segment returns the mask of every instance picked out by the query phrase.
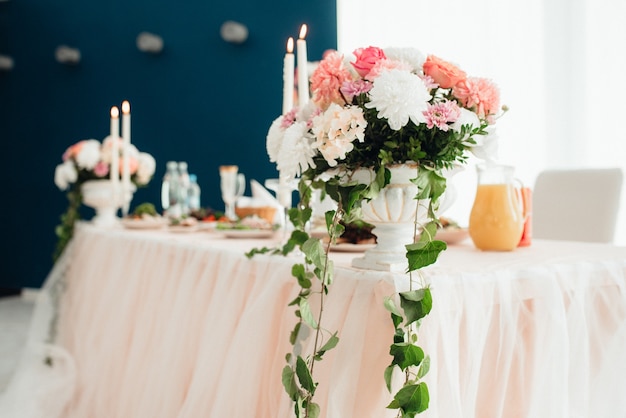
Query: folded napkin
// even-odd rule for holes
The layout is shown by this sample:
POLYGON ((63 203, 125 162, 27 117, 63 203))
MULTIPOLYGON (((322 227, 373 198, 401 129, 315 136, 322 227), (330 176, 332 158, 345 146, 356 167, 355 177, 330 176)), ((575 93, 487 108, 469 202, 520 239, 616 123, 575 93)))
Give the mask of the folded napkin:
POLYGON ((274 219, 275 224, 282 224, 284 221, 283 210, 278 201, 265 187, 255 180, 251 178, 250 183, 252 197, 243 196, 237 200, 237 205, 241 207, 268 206, 275 207, 277 210, 274 219))

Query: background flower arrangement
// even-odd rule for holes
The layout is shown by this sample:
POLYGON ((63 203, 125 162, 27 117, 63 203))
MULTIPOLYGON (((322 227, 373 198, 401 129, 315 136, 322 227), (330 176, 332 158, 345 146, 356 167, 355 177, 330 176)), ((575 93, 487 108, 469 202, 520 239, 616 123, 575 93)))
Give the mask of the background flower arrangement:
MULTIPOLYGON (((412 273, 436 261, 440 252, 446 249, 445 243, 434 240, 438 221, 435 214, 439 199, 446 187, 445 170, 467 162, 470 152, 483 159, 493 159, 497 142, 492 128, 501 113, 499 91, 496 85, 488 79, 469 76, 457 66, 434 55, 425 56, 415 48, 382 48, 371 47, 354 50, 354 61, 350 62, 337 52, 328 53, 311 76, 312 100, 299 108, 295 108, 273 121, 267 135, 267 149, 270 161, 275 162, 282 178, 300 178, 299 188, 301 199, 299 206, 288 211, 295 229, 289 240, 278 253, 287 254, 298 245, 304 256, 304 264, 295 263, 292 273, 302 289, 290 305, 295 306, 298 320, 290 338, 295 352, 288 354, 282 378, 285 389, 295 404, 296 417, 317 417, 321 411, 313 399, 318 383, 313 380, 314 364, 339 343, 338 333, 322 329, 323 304, 333 279, 333 265, 328 256, 330 245, 342 232, 341 222, 357 220, 362 202, 372 199, 391 181, 390 166, 413 162, 416 177, 410 180, 417 186, 416 200, 428 200, 428 219, 421 227, 420 241, 406 244, 410 290, 385 299, 385 307, 389 310, 395 331, 390 350, 392 360, 384 375, 385 382, 391 393, 394 371, 400 370, 405 380, 387 408, 398 409, 398 416, 413 417, 427 409, 429 401, 428 387, 421 379, 428 372, 430 360, 416 343, 419 323, 431 310, 432 298, 429 287, 423 283, 415 290, 412 273), (319 239, 311 238, 305 230, 311 215, 310 202, 312 188, 320 189, 337 203, 337 209, 326 212, 326 224, 330 239, 324 250, 319 239), (300 354, 299 337, 306 326, 314 330, 315 340, 312 354, 305 358, 300 354), (363 168, 373 171, 369 185, 351 180, 354 172, 363 168), (315 316, 307 300, 314 294, 320 297, 320 309, 315 316), (319 280, 319 291, 313 291, 313 277, 319 280)), ((416 215, 413 237, 418 228, 416 215)))
POLYGON ((127 153, 123 151, 124 143, 122 138, 115 138, 111 136, 107 136, 102 143, 95 139, 82 140, 72 145, 63 153, 62 162, 55 169, 54 181, 58 188, 63 191, 67 190, 68 206, 66 211, 61 217, 61 224, 57 226, 55 232, 58 238, 57 244, 53 257, 55 261, 61 254, 66 245, 72 237, 74 224, 80 217, 79 208, 82 202, 81 187, 86 181, 95 180, 110 180, 111 176, 110 170, 113 157, 112 151, 114 140, 118 141, 117 148, 119 150, 120 172, 117 176, 121 176, 123 168, 124 155, 128 155, 129 163, 130 180, 138 187, 144 186, 148 184, 155 172, 156 162, 152 155, 140 151, 132 144, 127 144, 127 153))

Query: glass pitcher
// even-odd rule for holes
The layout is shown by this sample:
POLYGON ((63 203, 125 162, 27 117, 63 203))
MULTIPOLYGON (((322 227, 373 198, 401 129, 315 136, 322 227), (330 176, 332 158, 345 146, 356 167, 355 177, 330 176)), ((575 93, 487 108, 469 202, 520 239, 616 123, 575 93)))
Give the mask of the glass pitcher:
POLYGON ((511 251, 517 247, 522 235, 524 224, 523 204, 518 190, 515 186, 514 167, 496 164, 477 165, 478 182, 475 200, 470 214, 469 225, 469 234, 477 249, 492 251, 511 251))

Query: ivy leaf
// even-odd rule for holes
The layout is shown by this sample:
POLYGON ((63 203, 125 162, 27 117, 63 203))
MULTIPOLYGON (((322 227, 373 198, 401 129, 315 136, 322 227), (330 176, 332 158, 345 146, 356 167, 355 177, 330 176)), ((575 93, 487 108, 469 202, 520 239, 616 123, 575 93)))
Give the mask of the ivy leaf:
POLYGON ((300 301, 299 306, 300 314, 303 321, 313 329, 317 329, 317 324, 310 307, 308 300, 303 297, 300 301))
POLYGON ((423 378, 428 372, 430 368, 430 356, 425 356, 422 362, 419 367, 417 375, 419 379, 423 378))
POLYGON ((402 316, 402 314, 397 306, 396 306, 394 298, 390 296, 388 296, 384 298, 384 306, 386 310, 393 314, 397 316, 402 316))
POLYGON ((429 288, 423 288, 417 290, 402 292, 399 293, 401 305, 406 317, 406 326, 426 316, 432 310, 432 296, 429 288))
POLYGON ((390 393, 391 391, 391 380, 393 376, 393 372, 396 366, 395 364, 392 364, 386 368, 384 372, 384 380, 387 388, 390 393))
POLYGON ((418 188, 418 192, 415 198, 418 199, 431 199, 431 201, 436 202, 446 189, 446 180, 444 176, 439 175, 437 171, 426 169, 420 169, 418 172, 417 178, 411 180, 418 188))
POLYGON ((306 272, 303 264, 294 264, 292 267, 292 275, 297 279, 298 283, 302 288, 306 289, 310 288, 312 284, 306 272))
POLYGON ((427 409, 429 404, 429 394, 427 386, 423 381, 417 384, 404 386, 394 397, 394 399, 387 408, 392 409, 401 409, 403 412, 403 417, 411 418, 427 409))
POLYGON ((408 262, 408 267, 407 272, 414 271, 432 264, 436 262, 440 253, 447 249, 447 244, 442 241, 434 241, 424 242, 420 241, 416 243, 407 245, 406 246, 407 251, 406 255, 408 262))
POLYGON ((320 360, 325 352, 332 349, 333 348, 338 344, 339 340, 337 336, 337 332, 335 332, 329 339, 318 351, 316 355, 316 359, 320 360))
POLYGON ((300 356, 298 356, 296 362, 296 373, 299 382, 302 387, 310 393, 313 394, 315 391, 315 385, 313 381, 312 377, 304 359, 300 356))
POLYGON ((390 353, 393 357, 392 365, 398 365, 402 370, 406 370, 408 367, 415 366, 419 366, 424 358, 424 351, 419 347, 409 343, 396 343, 391 345, 390 349, 390 353))
POLYGON ((286 392, 289 395, 290 399, 295 400, 297 396, 297 385, 295 379, 295 374, 292 368, 288 364, 283 368, 282 375, 282 382, 286 392))

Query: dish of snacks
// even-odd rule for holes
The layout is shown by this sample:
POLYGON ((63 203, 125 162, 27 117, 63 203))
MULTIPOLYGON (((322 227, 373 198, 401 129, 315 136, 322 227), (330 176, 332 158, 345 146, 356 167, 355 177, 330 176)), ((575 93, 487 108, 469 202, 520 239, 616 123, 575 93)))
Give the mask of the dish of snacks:
POLYGON ((280 226, 272 224, 266 220, 256 215, 251 215, 235 221, 225 222, 218 222, 216 226, 216 230, 223 233, 227 238, 265 238, 273 236, 276 230, 280 226))
POLYGON ((467 228, 460 227, 458 223, 448 218, 440 217, 439 222, 441 226, 437 231, 435 239, 443 241, 450 245, 456 244, 461 242, 469 237, 469 232, 467 228))
POLYGON ((191 216, 184 215, 177 218, 169 218, 169 225, 168 230, 172 232, 193 232, 198 230, 198 220, 191 216))
POLYGON ((135 208, 134 211, 122 219, 121 223, 125 228, 134 229, 154 229, 161 228, 167 225, 167 220, 158 214, 153 204, 149 203, 142 203, 135 208))

